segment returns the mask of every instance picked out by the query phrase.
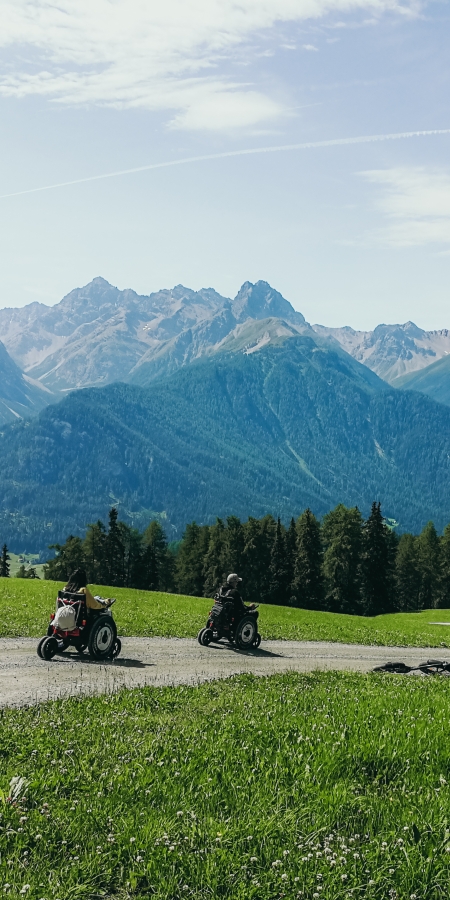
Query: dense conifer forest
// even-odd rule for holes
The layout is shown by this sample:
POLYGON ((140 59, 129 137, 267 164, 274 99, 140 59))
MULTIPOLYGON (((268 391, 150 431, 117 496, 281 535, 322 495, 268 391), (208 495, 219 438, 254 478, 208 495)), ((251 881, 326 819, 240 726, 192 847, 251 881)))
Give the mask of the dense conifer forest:
MULTIPOLYGON (((324 516, 321 523, 308 508, 287 527, 269 515, 259 519, 250 517, 244 523, 236 516, 216 520, 214 526, 188 524, 180 541, 170 545, 159 522, 154 519, 142 533, 119 520, 117 510, 111 508, 107 527, 100 521, 89 525, 84 539, 70 535, 64 544, 51 545, 56 555, 45 567, 45 578, 64 582, 78 566, 86 569, 90 583, 212 597, 231 571, 243 578, 242 593, 246 601, 370 616, 396 611, 417 611, 427 608, 448 607, 450 600, 450 524, 439 537, 432 521, 417 535, 406 533, 399 536, 385 523, 379 503, 373 503, 370 514, 365 521, 357 507, 349 508, 341 504, 324 516)), ((7 549, 4 545, 0 573, 8 574, 7 549)))

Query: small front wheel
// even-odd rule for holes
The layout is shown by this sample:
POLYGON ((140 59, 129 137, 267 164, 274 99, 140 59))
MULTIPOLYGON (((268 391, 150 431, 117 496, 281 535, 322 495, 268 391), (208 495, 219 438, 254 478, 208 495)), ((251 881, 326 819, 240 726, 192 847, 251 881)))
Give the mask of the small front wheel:
POLYGON ((52 660, 55 655, 58 651, 58 642, 55 637, 46 637, 42 643, 40 649, 40 654, 42 658, 46 661, 52 660))
POLYGON ((253 646, 255 649, 259 648, 259 647, 261 643, 261 634, 258 632, 254 641, 253 646))
POLYGON ((203 647, 204 646, 208 646, 211 642, 213 638, 213 633, 212 629, 206 628, 205 628, 203 632, 201 642, 203 647))
POLYGON ((203 628, 198 632, 197 639, 199 644, 201 645, 202 643, 202 637, 206 629, 204 628, 203 628))
POLYGON ((42 654, 42 647, 44 643, 48 638, 48 635, 46 635, 38 642, 37 649, 37 653, 38 657, 42 659, 44 658, 42 654))

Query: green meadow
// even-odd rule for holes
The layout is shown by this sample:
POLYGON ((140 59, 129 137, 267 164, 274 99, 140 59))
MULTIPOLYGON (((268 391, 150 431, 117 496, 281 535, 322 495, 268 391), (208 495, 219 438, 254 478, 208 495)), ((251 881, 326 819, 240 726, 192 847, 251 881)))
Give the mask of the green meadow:
POLYGON ((450 683, 447 679, 318 673, 257 678, 244 676, 196 687, 148 688, 99 697, 52 702, 22 710, 3 710, 0 734, 0 892, 12 900, 68 900, 72 898, 135 898, 215 900, 351 900, 447 900, 450 880, 450 756, 448 734, 450 683))
MULTIPOLYGON (((369 618, 267 605, 261 605, 260 610, 260 630, 264 639, 317 640, 392 646, 415 646, 450 647, 450 627, 431 625, 432 622, 450 622, 450 610, 427 610, 420 613, 401 613, 369 618)), ((114 612, 120 634, 126 636, 194 637, 205 621, 212 601, 208 599, 121 588, 108 588, 104 586, 93 586, 93 592, 105 596, 116 596, 114 612)), ((45 633, 50 613, 53 609, 58 588, 63 586, 51 581, 30 581, 22 579, 0 579, 0 637, 22 636, 37 637, 45 633)))

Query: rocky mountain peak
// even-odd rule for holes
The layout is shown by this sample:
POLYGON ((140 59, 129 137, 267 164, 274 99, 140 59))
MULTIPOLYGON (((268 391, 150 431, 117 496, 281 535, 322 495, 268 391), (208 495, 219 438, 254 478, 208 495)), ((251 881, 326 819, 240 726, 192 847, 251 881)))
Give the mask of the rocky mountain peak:
POLYGON ((264 281, 259 281, 255 284, 245 282, 232 302, 232 310, 238 322, 242 322, 247 318, 259 319, 272 318, 280 318, 296 324, 305 324, 305 320, 302 314, 296 311, 291 304, 277 291, 264 281))

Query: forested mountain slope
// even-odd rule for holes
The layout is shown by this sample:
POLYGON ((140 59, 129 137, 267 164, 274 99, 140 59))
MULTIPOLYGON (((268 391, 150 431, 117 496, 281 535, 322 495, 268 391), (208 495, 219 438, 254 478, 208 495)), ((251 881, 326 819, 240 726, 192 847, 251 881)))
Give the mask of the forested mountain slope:
POLYGON ((0 426, 6 423, 11 422, 19 418, 28 417, 35 414, 45 407, 52 398, 46 390, 25 377, 6 351, 4 346, 0 341, 0 426))
POLYGON ((303 335, 274 341, 255 352, 222 353, 182 369, 177 374, 146 389, 122 384, 76 392, 41 413, 38 419, 8 427, 0 437, 0 535, 13 547, 39 549, 72 533, 83 533, 87 522, 106 517, 109 506, 118 505, 121 517, 142 527, 156 513, 162 517, 170 538, 180 535, 187 521, 212 522, 216 515, 260 516, 270 511, 287 519, 309 505, 319 516, 340 502, 359 505, 366 514, 373 499, 381 500, 385 515, 396 518, 403 527, 417 531, 431 517, 439 528, 450 520, 450 410, 418 394, 394 390, 338 348, 334 351, 303 335))
POLYGON ((427 395, 437 401, 450 406, 450 356, 445 356, 423 370, 409 374, 397 380, 394 385, 403 389, 418 391, 427 395))

